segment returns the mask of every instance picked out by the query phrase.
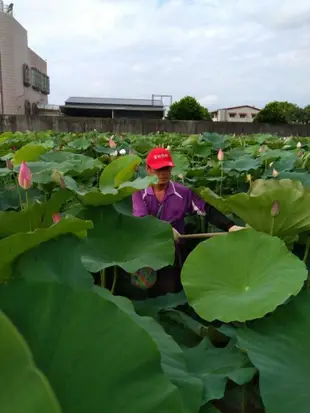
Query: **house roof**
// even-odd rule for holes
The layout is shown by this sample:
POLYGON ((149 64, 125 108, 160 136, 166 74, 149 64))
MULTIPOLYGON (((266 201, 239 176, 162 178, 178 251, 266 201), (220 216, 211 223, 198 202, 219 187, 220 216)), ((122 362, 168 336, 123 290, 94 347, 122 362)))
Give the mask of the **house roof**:
POLYGON ((96 107, 101 108, 122 107, 134 107, 136 108, 145 107, 161 109, 164 109, 163 101, 159 99, 137 99, 115 98, 103 98, 81 97, 69 97, 65 102, 65 106, 75 106, 79 105, 96 107))
POLYGON ((250 105, 241 105, 239 106, 230 107, 222 108, 218 109, 212 112, 212 113, 216 113, 220 110, 229 110, 245 108, 249 108, 260 111, 261 109, 258 108, 250 105))

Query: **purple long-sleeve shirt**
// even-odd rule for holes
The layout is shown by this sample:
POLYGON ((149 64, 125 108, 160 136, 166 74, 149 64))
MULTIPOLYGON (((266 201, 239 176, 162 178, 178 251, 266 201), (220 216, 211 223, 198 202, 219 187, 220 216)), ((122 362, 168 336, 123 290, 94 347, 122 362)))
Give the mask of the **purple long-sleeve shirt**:
POLYGON ((201 215, 205 215, 205 202, 198 197, 190 188, 175 182, 170 182, 162 202, 158 201, 151 186, 144 190, 134 193, 132 197, 133 201, 133 215, 139 217, 151 215, 156 217, 160 209, 159 219, 169 222, 179 233, 184 234, 185 228, 185 224, 184 219, 186 214, 195 213, 201 215))

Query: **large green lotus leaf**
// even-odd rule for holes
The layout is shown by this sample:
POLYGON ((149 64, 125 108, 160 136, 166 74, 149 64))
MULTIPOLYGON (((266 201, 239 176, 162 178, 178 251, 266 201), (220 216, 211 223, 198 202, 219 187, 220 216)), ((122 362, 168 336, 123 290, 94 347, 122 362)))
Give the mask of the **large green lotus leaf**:
POLYGON ((258 180, 253 183, 249 194, 244 193, 236 194, 224 200, 228 210, 232 211, 249 225, 259 231, 271 233, 290 243, 300 233, 310 230, 310 215, 309 211, 310 199, 310 191, 303 187, 303 185, 299 182, 288 180, 258 180), (275 201, 278 201, 279 207, 279 213, 274 219, 270 212, 275 201))
POLYGON ((116 304, 124 311, 129 314, 132 319, 136 323, 149 333, 153 340, 156 344, 161 354, 161 362, 162 368, 165 374, 173 384, 177 386, 182 398, 184 406, 184 413, 196 413, 202 404, 203 390, 202 381, 193 374, 189 373, 184 353, 177 343, 164 330, 153 318, 147 317, 140 317, 134 310, 132 303, 128 300, 122 297, 116 297, 112 295, 104 289, 100 288, 96 288, 98 293, 116 304))
POLYGON ((186 156, 180 153, 172 153, 172 157, 175 164, 175 166, 172 171, 173 175, 176 176, 181 175, 185 176, 190 165, 189 160, 186 156))
POLYGON ((176 413, 183 412, 181 399, 178 390, 165 376, 161 367, 160 353, 155 343, 146 331, 130 318, 131 317, 114 303, 93 291, 74 289, 62 284, 52 283, 38 283, 15 280, 0 287, 0 299, 3 310, 11 319, 27 340, 38 366, 48 378, 64 412, 69 413, 101 412, 118 413, 157 412, 176 413))
POLYGON ((27 208, 17 212, 15 211, 0 211, 0 237, 4 237, 21 232, 25 232, 52 225, 52 215, 59 212, 62 205, 66 203, 71 196, 70 192, 65 190, 61 190, 53 193, 48 201, 42 202, 38 202, 27 208))
POLYGON ((79 233, 93 228, 92 221, 85 221, 75 218, 63 218, 60 222, 48 228, 41 228, 31 232, 20 232, 2 239, 0 241, 0 248, 1 252, 0 261, 0 281, 9 278, 11 274, 11 264, 17 257, 42 243, 50 240, 64 234, 71 233, 79 233))
POLYGON ((196 376, 202 381, 204 390, 203 393, 203 405, 210 401, 222 399, 224 397, 226 386, 228 379, 240 385, 250 382, 256 373, 256 369, 251 364, 246 354, 235 347, 234 343, 230 343, 226 348, 217 348, 212 345, 207 337, 196 347, 185 350, 188 367, 190 372, 196 376))
POLYGON ((75 181, 70 177, 65 177, 64 180, 66 187, 76 194, 82 204, 86 206, 101 206, 113 204, 122 200, 130 196, 137 191, 142 190, 148 187, 148 186, 156 181, 155 177, 148 176, 143 178, 138 178, 133 181, 125 182, 120 185, 117 189, 110 188, 110 189, 106 187, 107 192, 104 193, 96 189, 93 189, 89 191, 83 190, 80 188, 76 181, 75 181))
POLYGON ((236 160, 229 160, 224 162, 224 166, 223 167, 225 171, 230 171, 232 170, 240 172, 255 170, 259 168, 261 164, 261 160, 257 159, 253 159, 252 157, 248 156, 244 156, 242 157, 241 157, 236 160))
POLYGON ((68 143, 67 146, 74 149, 81 150, 87 150, 91 145, 91 141, 88 139, 84 137, 83 137, 81 138, 80 138, 68 143))
POLYGON ((230 136, 222 135, 215 133, 206 132, 202 135, 201 140, 209 143, 212 144, 214 150, 223 149, 229 146, 230 146, 229 137, 230 136))
POLYGON ((208 321, 219 320, 225 322, 238 321, 242 322, 262 317, 271 312, 278 306, 282 304, 290 297, 297 294, 301 289, 307 276, 307 271, 304 263, 288 251, 283 241, 278 238, 250 229, 247 229, 214 238, 200 243, 190 255, 183 266, 182 275, 182 282, 189 302, 200 316, 208 321))
POLYGON ((283 179, 287 179, 296 181, 300 182, 303 186, 309 189, 310 187, 310 176, 309 172, 305 171, 306 172, 297 171, 293 171, 295 172, 284 172, 280 174, 280 178, 283 179))
POLYGON ((192 149, 192 153, 196 156, 197 156, 205 158, 211 157, 210 156, 212 152, 212 147, 209 143, 205 142, 202 142, 198 141, 198 142, 193 144, 192 149))
POLYGON ((12 159, 13 164, 15 165, 19 165, 23 161, 28 162, 32 162, 40 160, 40 156, 47 152, 50 149, 46 147, 47 146, 32 143, 28 143, 20 149, 16 151, 13 158, 12 159))
POLYGON ((97 272, 109 267, 116 265, 121 267, 128 272, 134 272, 143 267, 147 266, 157 270, 173 263, 174 259, 174 245, 171 227, 168 223, 159 220, 151 216, 140 218, 119 214, 112 205, 98 208, 89 208, 80 216, 87 220, 90 219, 94 225, 94 229, 88 232, 88 237, 82 240, 81 253, 82 251, 82 261, 88 270, 92 272, 97 272))
POLYGON ((99 184, 100 191, 104 194, 109 194, 116 195, 118 191, 117 189, 119 186, 127 181, 131 180, 135 173, 136 167, 140 164, 141 160, 138 156, 128 155, 119 158, 110 163, 103 171, 100 177, 99 184))
POLYGON ((61 413, 60 407, 46 378, 36 367, 33 360, 32 355, 26 342, 5 314, 0 311, 0 397, 1 413, 61 413))
MULTIPOLYGON (((27 163, 32 173, 33 182, 44 184, 52 182, 51 174, 55 169, 65 174, 69 174, 73 176, 78 176, 82 174, 86 176, 91 175, 98 170, 102 169, 103 165, 100 160, 86 156, 62 151, 64 152, 50 152, 41 156, 41 161, 27 163)), ((19 166, 14 169, 17 173, 19 170, 19 166)))
POLYGON ((198 190, 200 196, 205 202, 214 207, 218 210, 225 214, 227 214, 231 212, 229 208, 225 203, 225 200, 219 196, 214 192, 208 188, 207 187, 203 187, 198 190))
MULTIPOLYGON (((294 155, 293 156, 291 152, 285 150, 279 149, 272 150, 268 149, 267 151, 264 151, 260 153, 260 159, 263 161, 270 161, 280 159, 285 159, 292 158, 294 155)), ((297 161, 297 156, 296 159, 297 161)))
POLYGON ((309 413, 310 395, 309 389, 310 383, 310 358, 309 354, 310 344, 310 337, 309 333, 310 325, 310 297, 309 292, 303 292, 288 304, 279 308, 269 318, 251 323, 248 328, 240 329, 238 333, 239 347, 246 352, 253 363, 259 371, 260 379, 260 393, 267 413, 290 413, 294 412, 303 413, 309 413))
POLYGON ((15 277, 19 277, 31 281, 54 281, 67 284, 74 287, 75 286, 85 288, 92 288, 93 284, 93 279, 91 275, 85 268, 81 261, 80 250, 80 240, 74 235, 69 234, 43 243, 23 254, 14 264, 13 272, 15 277))

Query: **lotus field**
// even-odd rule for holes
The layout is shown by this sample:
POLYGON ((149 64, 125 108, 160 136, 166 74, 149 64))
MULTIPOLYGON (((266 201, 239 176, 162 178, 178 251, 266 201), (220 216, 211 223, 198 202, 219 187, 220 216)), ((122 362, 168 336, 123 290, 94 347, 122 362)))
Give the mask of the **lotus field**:
MULTIPOLYGON (((161 133, 143 136, 101 134, 95 131, 83 134, 43 132, 9 133, 0 134, 0 234, 0 413, 310 413, 310 281, 308 276, 310 237, 310 138, 280 137, 267 135, 228 136, 206 133, 201 136, 184 136, 161 133), (117 286, 120 279, 144 267, 156 270, 172 265, 174 258, 173 232, 170 225, 153 217, 132 217, 131 194, 154 183, 153 178, 146 175, 144 163, 147 152, 155 146, 169 147, 175 163, 174 179, 194 189, 206 201, 248 229, 186 245, 191 251, 182 269, 184 292, 155 298, 129 299, 119 295, 117 286), (186 300, 199 317, 184 309, 186 300)), ((189 216, 186 221, 187 233, 218 231, 208 225, 207 218, 189 216)))

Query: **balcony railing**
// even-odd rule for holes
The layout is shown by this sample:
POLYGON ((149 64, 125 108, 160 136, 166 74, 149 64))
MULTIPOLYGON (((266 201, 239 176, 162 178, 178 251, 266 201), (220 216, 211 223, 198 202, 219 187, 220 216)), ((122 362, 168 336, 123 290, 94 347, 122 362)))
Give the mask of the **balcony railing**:
POLYGON ((8 4, 10 5, 3 4, 5 3, 1 0, 0 1, 0 12, 2 12, 7 14, 11 16, 13 16, 13 3, 8 4))

